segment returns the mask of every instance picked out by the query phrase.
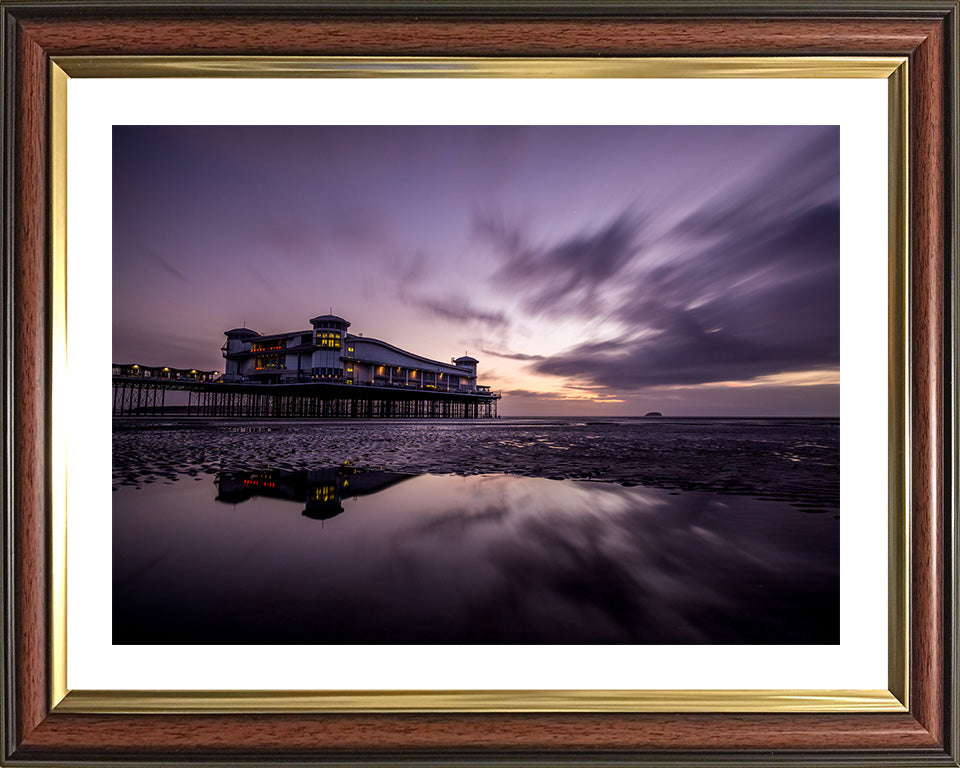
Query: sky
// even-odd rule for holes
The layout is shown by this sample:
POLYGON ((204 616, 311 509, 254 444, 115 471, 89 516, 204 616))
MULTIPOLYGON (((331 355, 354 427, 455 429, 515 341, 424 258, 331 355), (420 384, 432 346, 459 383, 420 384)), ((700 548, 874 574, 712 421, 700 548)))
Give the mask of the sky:
POLYGON ((503 393, 499 412, 505 416, 637 416, 655 410, 669 416, 839 416, 839 127, 828 126, 115 126, 113 136, 113 361, 223 371, 223 331, 243 325, 264 334, 309 329, 309 318, 332 311, 351 322, 351 330, 439 361, 467 353, 479 359, 479 382, 503 393))

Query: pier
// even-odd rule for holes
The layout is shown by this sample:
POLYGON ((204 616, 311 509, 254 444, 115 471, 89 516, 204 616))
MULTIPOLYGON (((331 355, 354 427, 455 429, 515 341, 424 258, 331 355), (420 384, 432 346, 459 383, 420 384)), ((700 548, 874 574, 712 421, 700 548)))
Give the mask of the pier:
POLYGON ((409 352, 384 341, 348 333, 349 321, 329 313, 310 319, 311 329, 263 335, 244 326, 225 331, 226 341, 220 349, 227 367, 224 372, 130 363, 113 363, 113 415, 119 417, 154 417, 169 416, 275 418, 366 418, 472 419, 497 418, 497 406, 501 394, 477 382, 477 359, 465 354, 446 363, 409 352), (187 392, 187 402, 169 406, 166 395, 170 391, 187 392))
POLYGON ((166 416, 276 418, 370 418, 474 419, 496 418, 500 393, 480 390, 466 392, 448 391, 408 386, 398 387, 320 382, 265 384, 113 375, 113 415, 117 417, 162 417, 166 416), (167 406, 166 395, 167 391, 186 391, 187 405, 167 406))

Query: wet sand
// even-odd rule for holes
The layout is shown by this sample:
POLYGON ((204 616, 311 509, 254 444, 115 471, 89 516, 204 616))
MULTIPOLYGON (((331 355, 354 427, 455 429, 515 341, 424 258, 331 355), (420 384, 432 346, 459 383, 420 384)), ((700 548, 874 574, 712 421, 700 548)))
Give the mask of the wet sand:
POLYGON ((501 419, 494 421, 368 421, 130 420, 114 420, 113 489, 177 482, 184 478, 213 475, 224 470, 252 470, 266 467, 293 471, 349 463, 356 467, 397 472, 471 475, 495 473, 554 479, 586 480, 665 489, 672 492, 702 491, 786 502, 805 512, 839 514, 839 421, 835 419, 644 419, 631 420, 501 419))

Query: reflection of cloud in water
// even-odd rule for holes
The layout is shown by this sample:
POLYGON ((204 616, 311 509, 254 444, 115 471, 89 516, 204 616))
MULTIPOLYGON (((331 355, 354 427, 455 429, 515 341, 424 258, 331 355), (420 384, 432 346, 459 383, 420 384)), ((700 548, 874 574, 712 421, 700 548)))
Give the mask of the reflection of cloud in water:
POLYGON ((344 511, 322 525, 295 512, 330 479, 325 475, 261 475, 268 484, 285 477, 282 498, 255 497, 240 505, 211 504, 209 491, 198 497, 192 485, 165 488, 166 501, 128 489, 115 494, 115 594, 120 595, 114 622, 122 642, 495 643, 787 643, 838 642, 839 550, 837 521, 830 517, 805 515, 783 503, 697 492, 673 494, 657 489, 498 475, 471 476, 425 475, 396 481, 388 474, 338 471, 332 476, 342 486, 335 498, 344 511))
POLYGON ((786 570, 810 568, 804 553, 793 552, 776 533, 777 522, 750 520, 747 526, 737 525, 743 512, 787 515, 791 513, 780 506, 744 499, 737 509, 709 494, 688 493, 671 496, 660 491, 597 484, 483 476, 458 480, 465 489, 455 497, 457 503, 397 531, 393 539, 395 551, 416 572, 416 563, 431 567, 421 556, 427 548, 458 553, 458 569, 474 576, 468 588, 470 603, 460 606, 466 622, 481 636, 491 624, 522 642, 536 624, 563 627, 566 636, 556 642, 596 642, 598 636, 610 642, 644 642, 668 632, 674 642, 709 642, 717 627, 699 625, 694 616, 736 610, 729 587, 756 580, 757 589, 786 570), (478 561, 468 566, 464 557, 478 561))

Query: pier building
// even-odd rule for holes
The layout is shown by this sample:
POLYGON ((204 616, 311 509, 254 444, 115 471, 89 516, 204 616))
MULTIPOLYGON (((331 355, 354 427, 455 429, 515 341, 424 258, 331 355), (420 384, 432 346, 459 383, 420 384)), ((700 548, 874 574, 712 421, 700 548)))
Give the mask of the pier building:
POLYGON ((384 341, 347 333, 350 323, 339 316, 329 314, 311 318, 311 329, 274 334, 259 334, 248 328, 236 328, 225 332, 226 342, 221 350, 226 361, 224 382, 297 383, 315 381, 436 391, 480 393, 489 392, 489 388, 477 383, 477 359, 466 355, 453 359, 448 363, 430 359, 401 349, 384 341))
POLYGON ((270 418, 496 418, 500 394, 477 382, 477 360, 465 354, 446 363, 411 353, 384 341, 348 333, 350 322, 331 314, 314 317, 308 330, 265 335, 244 327, 225 331, 226 341, 221 349, 225 362, 225 373, 134 364, 113 364, 113 414, 122 417, 155 417, 160 416, 270 418), (186 404, 173 405, 166 402, 167 391, 186 392, 186 404))

